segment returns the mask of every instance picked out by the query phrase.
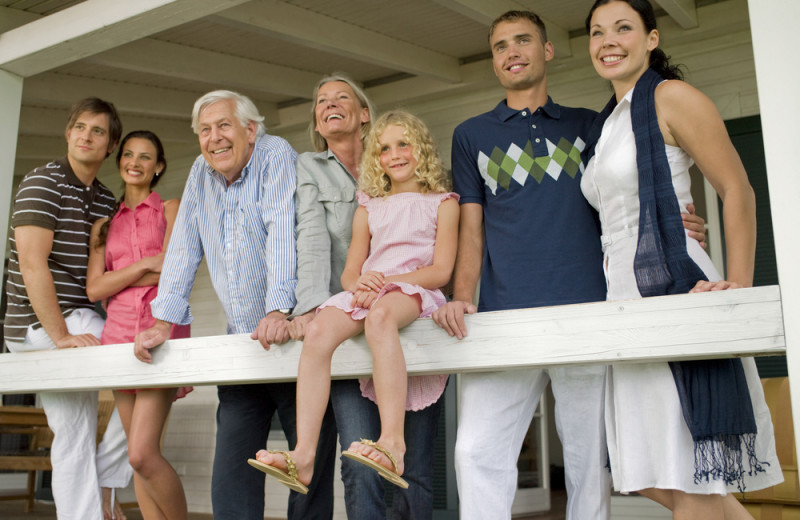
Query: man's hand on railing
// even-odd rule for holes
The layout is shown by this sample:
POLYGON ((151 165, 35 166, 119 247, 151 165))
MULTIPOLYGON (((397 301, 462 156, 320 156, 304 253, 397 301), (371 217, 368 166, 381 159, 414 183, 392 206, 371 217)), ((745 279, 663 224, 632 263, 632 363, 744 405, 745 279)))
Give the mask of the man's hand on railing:
POLYGON ((477 312, 477 307, 472 303, 461 301, 453 301, 447 303, 435 311, 432 316, 434 322, 451 336, 455 336, 459 339, 463 339, 467 334, 467 330, 464 319, 464 314, 472 314, 477 312))
POLYGON ((165 342, 169 337, 172 325, 171 323, 161 320, 156 320, 156 323, 150 328, 143 331, 136 335, 134 346, 134 354, 136 358, 145 363, 152 363, 151 349, 165 342))
POLYGON ((83 347, 88 346, 95 346, 101 344, 100 340, 92 334, 87 333, 76 335, 68 334, 54 342, 58 349, 83 347))

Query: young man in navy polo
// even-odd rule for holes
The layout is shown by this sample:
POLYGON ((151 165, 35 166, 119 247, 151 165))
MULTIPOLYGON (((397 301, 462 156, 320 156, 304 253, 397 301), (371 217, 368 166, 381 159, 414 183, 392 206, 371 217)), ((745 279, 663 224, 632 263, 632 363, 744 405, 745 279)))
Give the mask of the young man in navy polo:
MULTIPOLYGON (((494 72, 506 90, 506 98, 491 111, 465 121, 453 132, 452 161, 455 191, 461 195, 461 219, 453 301, 434 312, 433 320, 451 335, 462 339, 467 333, 463 317, 467 313, 602 301, 606 294, 598 217, 581 193, 582 156, 596 112, 555 105, 547 93, 546 64, 555 54, 539 16, 527 11, 510 11, 495 19, 489 33, 494 72), (477 308, 471 303, 480 278, 480 299, 477 308)), ((568 504, 567 519, 608 519, 610 486, 603 415, 605 366, 575 366, 488 373, 462 374, 455 461, 462 519, 508 519, 517 487, 517 461, 523 441, 544 388, 550 380, 556 402, 556 426, 563 445, 568 504)))

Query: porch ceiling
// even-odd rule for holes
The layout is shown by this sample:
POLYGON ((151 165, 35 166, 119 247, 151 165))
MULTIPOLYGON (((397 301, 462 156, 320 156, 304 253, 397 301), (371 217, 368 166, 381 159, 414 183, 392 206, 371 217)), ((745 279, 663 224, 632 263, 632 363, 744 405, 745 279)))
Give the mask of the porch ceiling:
MULTIPOLYGON (((64 153, 63 126, 69 106, 76 99, 92 94, 115 101, 127 129, 146 127, 157 131, 171 148, 189 153, 197 143, 189 127, 189 116, 194 99, 215 88, 229 88, 247 94, 256 102, 274 132, 305 126, 309 96, 316 81, 324 74, 342 70, 365 85, 371 95, 389 97, 398 102, 493 84, 486 35, 490 19, 509 8, 531 8, 547 21, 549 35, 557 47, 556 65, 572 63, 569 38, 582 36, 582 25, 591 0, 345 0, 138 0, 0 0, 0 68, 25 77, 15 172, 18 176, 44 161, 64 153)), ((657 0, 662 14, 685 29, 697 24, 695 0, 657 0)), ((702 5, 720 0, 697 0, 702 5)))

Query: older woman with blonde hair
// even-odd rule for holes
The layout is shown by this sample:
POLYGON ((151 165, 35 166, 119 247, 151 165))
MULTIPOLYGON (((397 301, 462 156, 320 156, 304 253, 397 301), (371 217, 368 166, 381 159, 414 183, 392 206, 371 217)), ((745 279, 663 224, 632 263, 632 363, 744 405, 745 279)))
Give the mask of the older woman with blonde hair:
MULTIPOLYGON (((352 234, 353 215, 358 205, 356 198, 358 168, 363 152, 363 143, 376 113, 362 89, 351 79, 340 73, 321 79, 314 91, 309 133, 316 152, 303 153, 298 158, 296 203, 298 268, 297 303, 289 331, 294 339, 303 339, 307 325, 314 319, 316 307, 341 290, 340 278, 343 271, 352 234)), ((414 412, 407 412, 405 417, 406 461, 407 472, 402 476, 411 484, 408 489, 395 488, 392 503, 392 518, 431 519, 433 512, 433 456, 435 436, 429 434, 437 429, 442 398, 428 407, 414 412)), ((331 384, 331 405, 336 418, 342 452, 362 437, 378 438, 380 434, 380 420, 376 404, 362 395, 358 380, 337 380, 331 384)), ((345 499, 348 518, 369 519, 387 517, 383 483, 376 472, 348 458, 342 458, 342 476, 345 486, 345 499)))

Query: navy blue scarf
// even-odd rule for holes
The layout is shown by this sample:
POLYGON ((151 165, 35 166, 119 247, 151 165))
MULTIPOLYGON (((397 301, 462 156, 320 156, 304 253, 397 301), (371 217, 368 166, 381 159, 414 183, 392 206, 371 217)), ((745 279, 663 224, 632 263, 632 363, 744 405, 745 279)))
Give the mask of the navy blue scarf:
MULTIPOLYGON (((648 69, 636 83, 631 103, 631 120, 636 143, 640 209, 637 249, 634 261, 634 270, 639 292, 644 297, 687 293, 700 280, 708 279, 688 254, 679 204, 675 193, 663 138, 657 119, 654 95, 656 86, 664 80, 654 70, 648 69)), ((746 471, 743 462, 742 445, 746 449, 751 473, 764 471, 756 457, 754 444, 757 430, 749 392, 742 364, 740 359, 669 362, 680 399, 683 415, 695 443, 695 483, 721 478, 727 485, 737 484, 743 492, 746 471)), ((593 137, 599 137, 603 124, 617 104, 613 96, 593 126, 593 137)), ((590 157, 594 152, 594 143, 589 151, 590 157)))

